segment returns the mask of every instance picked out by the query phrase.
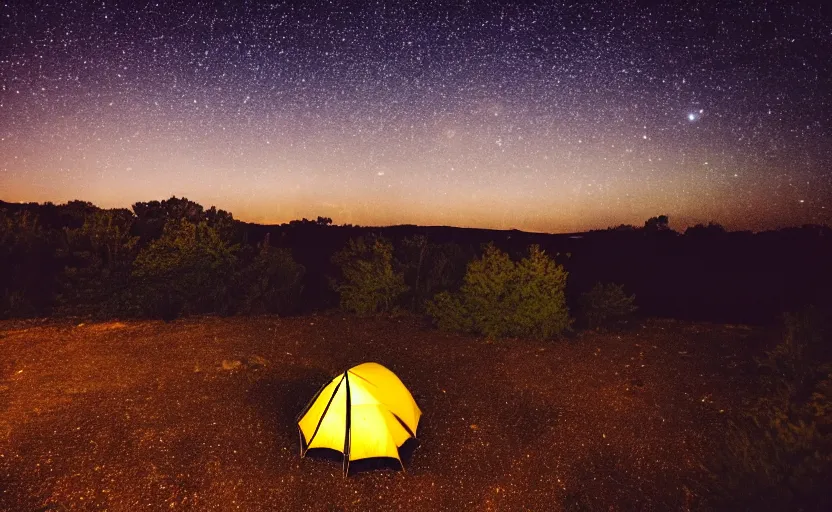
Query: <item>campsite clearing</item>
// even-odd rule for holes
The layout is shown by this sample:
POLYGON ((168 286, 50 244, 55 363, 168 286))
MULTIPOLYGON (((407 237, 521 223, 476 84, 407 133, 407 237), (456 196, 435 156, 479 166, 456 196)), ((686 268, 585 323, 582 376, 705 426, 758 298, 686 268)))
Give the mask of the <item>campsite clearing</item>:
POLYGON ((137 321, 103 324, 54 321, 0 322, 0 510, 191 510, 631 510, 681 510, 701 507, 708 478, 701 465, 716 449, 728 417, 747 391, 753 354, 778 333, 742 327, 654 320, 640 323, 623 333, 583 333, 571 339, 551 342, 520 340, 496 341, 439 332, 412 318, 365 319, 329 314, 294 318, 189 318, 172 323, 137 321), (340 462, 325 457, 300 459, 296 416, 319 388, 345 369, 366 361, 380 362, 401 378, 424 413, 417 432, 419 447, 402 457, 406 471, 360 470, 345 479, 340 462))

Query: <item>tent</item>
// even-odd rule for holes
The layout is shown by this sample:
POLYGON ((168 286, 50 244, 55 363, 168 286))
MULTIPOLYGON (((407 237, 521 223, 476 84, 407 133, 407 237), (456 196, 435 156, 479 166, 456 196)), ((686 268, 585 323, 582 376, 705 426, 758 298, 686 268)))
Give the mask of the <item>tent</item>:
POLYGON ((328 448, 344 453, 344 472, 348 474, 350 462, 362 459, 381 457, 395 458, 403 466, 397 450, 410 438, 415 436, 421 413, 410 392, 393 372, 378 363, 369 362, 358 365, 337 376, 317 393, 298 417, 301 454, 302 458, 310 448, 328 448))

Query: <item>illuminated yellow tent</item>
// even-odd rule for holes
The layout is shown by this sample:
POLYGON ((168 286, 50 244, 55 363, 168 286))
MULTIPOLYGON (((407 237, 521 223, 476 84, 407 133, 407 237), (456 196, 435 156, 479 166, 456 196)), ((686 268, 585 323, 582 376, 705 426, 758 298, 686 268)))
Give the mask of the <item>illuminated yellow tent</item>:
POLYGON ((410 392, 393 372, 379 364, 370 362, 358 365, 337 376, 319 391, 299 416, 298 424, 301 441, 301 457, 311 448, 328 448, 344 453, 344 474, 349 472, 349 462, 357 460, 378 457, 393 457, 402 464, 397 450, 411 437, 415 436, 421 413, 410 392))

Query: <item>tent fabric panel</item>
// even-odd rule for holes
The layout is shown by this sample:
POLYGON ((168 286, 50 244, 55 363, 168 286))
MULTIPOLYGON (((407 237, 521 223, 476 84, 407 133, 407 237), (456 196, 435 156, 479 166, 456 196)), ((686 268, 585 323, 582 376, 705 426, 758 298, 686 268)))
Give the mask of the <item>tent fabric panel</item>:
MULTIPOLYGON (((347 413, 347 392, 345 383, 342 383, 335 392, 332 400, 321 421, 318 430, 311 439, 308 444, 308 448, 328 448, 343 452, 345 444, 347 413)), ((325 397, 327 402, 329 397, 325 397)))
POLYGON ((379 402, 383 404, 394 414, 400 418, 415 435, 421 413, 411 394, 401 381, 392 371, 377 363, 365 363, 351 368, 349 373, 359 377, 359 379, 352 379, 351 384, 354 390, 357 385, 369 393, 379 402))
POLYGON ((389 427, 389 423, 385 415, 390 415, 382 406, 368 405, 353 406, 351 413, 350 446, 349 460, 353 461, 367 458, 380 457, 390 457, 399 460, 398 449, 395 438, 400 436, 404 429, 398 424, 399 432, 395 434, 389 427))
POLYGON ((386 406, 376 395, 374 392, 375 385, 371 384, 360 378, 355 378, 355 376, 350 373, 350 374, 351 402, 353 406, 364 405, 382 405, 386 406))
POLYGON ((304 437, 304 441, 308 443, 312 437, 331 398, 336 388, 344 375, 339 375, 323 388, 298 422, 299 427, 304 437))
POLYGON ((398 419, 390 412, 385 410, 383 412, 385 420, 387 424, 387 428, 397 447, 401 447, 406 441, 412 437, 411 435, 398 419))

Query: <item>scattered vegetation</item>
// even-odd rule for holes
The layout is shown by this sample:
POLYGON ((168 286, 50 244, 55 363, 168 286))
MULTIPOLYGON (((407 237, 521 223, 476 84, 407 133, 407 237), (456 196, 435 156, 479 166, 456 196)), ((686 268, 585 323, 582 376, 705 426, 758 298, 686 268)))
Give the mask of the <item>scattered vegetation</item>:
POLYGON ((508 255, 489 244, 480 258, 471 262, 468 266, 461 289, 457 293, 441 292, 428 304, 427 311, 442 329, 483 334, 490 337, 525 336, 547 339, 559 334, 571 325, 565 298, 567 272, 536 245, 529 247, 529 256, 517 263, 513 262, 508 255))
MULTIPOLYGON (((171 318, 192 313, 291 314, 302 312, 301 295, 311 287, 326 289, 326 282, 316 283, 336 267, 340 278, 335 285, 342 309, 364 315, 390 312, 401 306, 429 315, 443 329, 500 337, 551 338, 572 327, 565 296, 568 271, 525 236, 504 237, 507 253, 490 244, 475 258, 474 243, 438 243, 410 229, 397 245, 360 227, 332 225, 332 218, 294 221, 275 229, 276 246, 268 233, 235 220, 230 213, 175 197, 167 200, 137 203, 128 209, 103 210, 80 200, 65 204, 21 205, 0 202, 0 317, 67 315, 114 317, 133 315, 171 318)), ((626 225, 571 238, 586 238, 579 257, 568 260, 571 277, 580 276, 574 292, 596 286, 576 299, 589 328, 607 327, 635 311, 634 298, 623 291, 637 286, 641 311, 678 317, 692 309, 704 307, 711 320, 720 321, 720 312, 736 318, 745 306, 763 320, 786 307, 797 310, 807 303, 820 301, 832 285, 828 262, 832 249, 832 230, 826 226, 806 226, 765 233, 729 232, 716 223, 689 227, 682 236, 670 229, 666 214, 648 219, 642 228, 626 225), (784 270, 775 281, 769 278, 771 267, 784 270)), ((760 360, 754 388, 759 393, 731 417, 720 458, 711 462, 712 488, 720 490, 718 508, 789 508, 795 502, 810 508, 831 509, 832 505, 819 489, 832 479, 832 311, 812 308, 785 316, 783 340, 760 360)))
POLYGON ((362 315, 390 312, 396 304, 398 297, 408 289, 400 272, 395 272, 393 268, 393 247, 389 241, 380 237, 360 238, 350 239, 346 247, 332 257, 332 262, 340 268, 343 279, 333 285, 340 294, 340 304, 342 309, 362 315))
POLYGON ((592 289, 581 296, 581 305, 585 321, 590 329, 595 329, 609 327, 615 322, 625 318, 635 312, 637 308, 634 303, 635 295, 626 296, 623 286, 612 283, 603 284, 599 282, 592 289))
POLYGON ((785 315, 784 339, 758 362, 762 373, 758 378, 758 396, 748 401, 743 410, 730 424, 725 449, 711 467, 721 499, 730 508, 763 509, 787 509, 796 504, 818 510, 832 508, 832 500, 824 490, 832 475, 832 347, 829 311, 823 313, 816 307, 798 313, 785 315))

